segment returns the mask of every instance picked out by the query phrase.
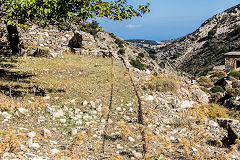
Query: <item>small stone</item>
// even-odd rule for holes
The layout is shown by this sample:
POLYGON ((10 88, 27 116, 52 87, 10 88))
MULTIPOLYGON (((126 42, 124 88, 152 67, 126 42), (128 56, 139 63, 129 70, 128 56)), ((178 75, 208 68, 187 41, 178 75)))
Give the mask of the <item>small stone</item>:
POLYGON ((117 146, 117 149, 123 149, 123 147, 119 144, 117 144, 116 148, 117 146))
POLYGON ((144 100, 147 101, 153 101, 154 99, 155 98, 151 95, 146 95, 148 96, 145 96, 144 100))
POLYGON ((83 106, 86 106, 88 103, 86 100, 83 102, 83 106))
POLYGON ((43 134, 44 138, 51 138, 52 136, 51 131, 45 128, 43 130, 43 134))
POLYGON ((40 145, 37 143, 33 143, 28 146, 31 148, 36 148, 36 149, 40 148, 40 145))
POLYGON ((90 104, 94 109, 95 107, 95 102, 91 101, 90 100, 90 104))
POLYGON ((142 159, 143 157, 144 156, 140 153, 135 151, 132 151, 133 156, 137 159, 142 159))
POLYGON ((42 116, 38 118, 38 122, 42 122, 45 121, 45 117, 42 117, 42 116))
POLYGON ((36 132, 32 131, 33 132, 29 132, 27 135, 28 137, 33 138, 36 136, 36 132))
POLYGON ((218 127, 219 126, 218 123, 212 120, 209 120, 209 124, 214 127, 218 127))
POLYGON ((54 141, 50 140, 50 144, 53 145, 57 145, 58 144, 57 141, 54 141))
POLYGON ((72 129, 72 133, 71 131, 72 135, 74 135, 78 133, 78 130, 76 129, 72 129))
POLYGON ((130 112, 133 112, 133 108, 131 106, 129 109, 130 112))
POLYGON ((18 108, 18 110, 20 113, 25 115, 28 111, 27 109, 20 107, 22 108, 18 108))
POLYGON ((12 115, 7 113, 8 112, 2 112, 2 116, 3 114, 4 118, 9 119, 13 116, 12 115))
POLYGON ((62 123, 66 123, 66 119, 60 119, 61 124, 62 123))
POLYGON ((46 107, 46 111, 50 113, 53 113, 55 110, 55 108, 51 107, 47 106, 49 107, 46 107))
POLYGON ((130 142, 134 142, 136 140, 134 138, 130 137, 128 137, 128 139, 130 142))
POLYGON ((62 109, 58 110, 58 111, 53 113, 53 117, 58 118, 64 116, 64 113, 62 109))
POLYGON ((97 108, 96 110, 99 112, 103 111, 102 110, 102 104, 100 104, 97 108))
POLYGON ((117 107, 116 110, 117 111, 121 111, 121 107, 117 107))
POLYGON ((50 96, 46 96, 42 98, 45 100, 49 100, 50 98, 50 96))
POLYGON ((58 149, 52 149, 51 152, 52 156, 53 155, 60 152, 58 149))
POLYGON ((74 100, 73 98, 71 101, 72 104, 75 104, 76 102, 75 98, 74 100))
POLYGON ((197 149, 193 147, 192 148, 193 152, 197 152, 197 149))

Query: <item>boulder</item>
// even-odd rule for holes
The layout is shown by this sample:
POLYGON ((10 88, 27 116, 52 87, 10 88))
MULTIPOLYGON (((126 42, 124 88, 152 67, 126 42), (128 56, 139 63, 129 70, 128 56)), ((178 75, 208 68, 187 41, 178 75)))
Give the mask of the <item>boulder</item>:
POLYGON ((33 54, 33 56, 38 57, 53 58, 57 57, 58 55, 58 53, 54 51, 49 49, 50 48, 44 48, 41 47, 37 48, 37 49, 33 54))
POLYGON ((192 92, 193 94, 194 95, 195 95, 200 102, 205 103, 209 103, 209 98, 208 100, 209 96, 210 95, 208 95, 203 91, 199 89, 197 89, 192 92))
POLYGON ((240 122, 237 120, 226 118, 218 118, 217 121, 220 127, 221 127, 227 130, 228 134, 228 142, 230 145, 235 143, 236 138, 237 139, 240 139, 240 122))
POLYGON ((228 84, 227 81, 223 78, 219 80, 213 85, 217 86, 221 86, 222 88, 226 88, 224 87, 228 84))
POLYGON ((73 34, 75 35, 70 39, 68 46, 71 48, 81 48, 82 47, 82 43, 83 39, 81 34, 77 32, 73 34))

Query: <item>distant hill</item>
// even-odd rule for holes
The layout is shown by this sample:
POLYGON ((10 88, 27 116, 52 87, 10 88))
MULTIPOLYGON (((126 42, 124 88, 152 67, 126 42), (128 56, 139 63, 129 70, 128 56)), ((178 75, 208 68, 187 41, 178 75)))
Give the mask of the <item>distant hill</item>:
POLYGON ((240 4, 218 14, 207 20, 194 32, 178 39, 173 42, 168 44, 158 49, 157 54, 159 58, 168 60, 172 64, 178 69, 193 74, 198 75, 205 74, 215 66, 224 64, 224 53, 231 51, 240 51, 240 4))

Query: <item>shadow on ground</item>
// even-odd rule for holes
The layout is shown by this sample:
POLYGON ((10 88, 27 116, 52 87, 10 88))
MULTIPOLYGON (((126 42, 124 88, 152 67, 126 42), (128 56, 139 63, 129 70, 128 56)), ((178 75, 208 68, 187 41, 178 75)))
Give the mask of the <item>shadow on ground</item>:
POLYGON ((65 90, 58 89, 46 88, 41 87, 35 82, 30 81, 30 78, 35 76, 37 76, 31 73, 19 71, 11 71, 12 68, 13 70, 16 66, 15 65, 18 61, 16 56, 6 56, 0 55, 0 81, 4 82, 9 84, 5 85, 4 86, 1 82, 0 84, 0 92, 5 95, 13 98, 22 97, 27 94, 31 94, 37 96, 46 96, 47 93, 65 92, 65 90), (34 84, 33 86, 28 86, 31 85, 34 84))

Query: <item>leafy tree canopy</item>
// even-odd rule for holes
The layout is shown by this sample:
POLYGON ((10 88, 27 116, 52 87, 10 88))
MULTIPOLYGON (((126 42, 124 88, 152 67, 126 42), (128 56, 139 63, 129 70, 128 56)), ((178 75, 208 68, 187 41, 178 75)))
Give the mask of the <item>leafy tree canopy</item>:
POLYGON ((9 25, 13 25, 18 24, 21 28, 28 20, 41 26, 46 26, 50 24, 56 24, 64 22, 70 22, 79 18, 82 20, 85 20, 89 18, 106 17, 115 20, 131 19, 133 17, 138 16, 142 16, 144 13, 149 12, 149 3, 145 5, 141 5, 137 8, 135 8, 131 5, 128 4, 127 0, 116 0, 112 1, 94 0, 1 0, 0 5, 0 11, 1 21, 9 25))

